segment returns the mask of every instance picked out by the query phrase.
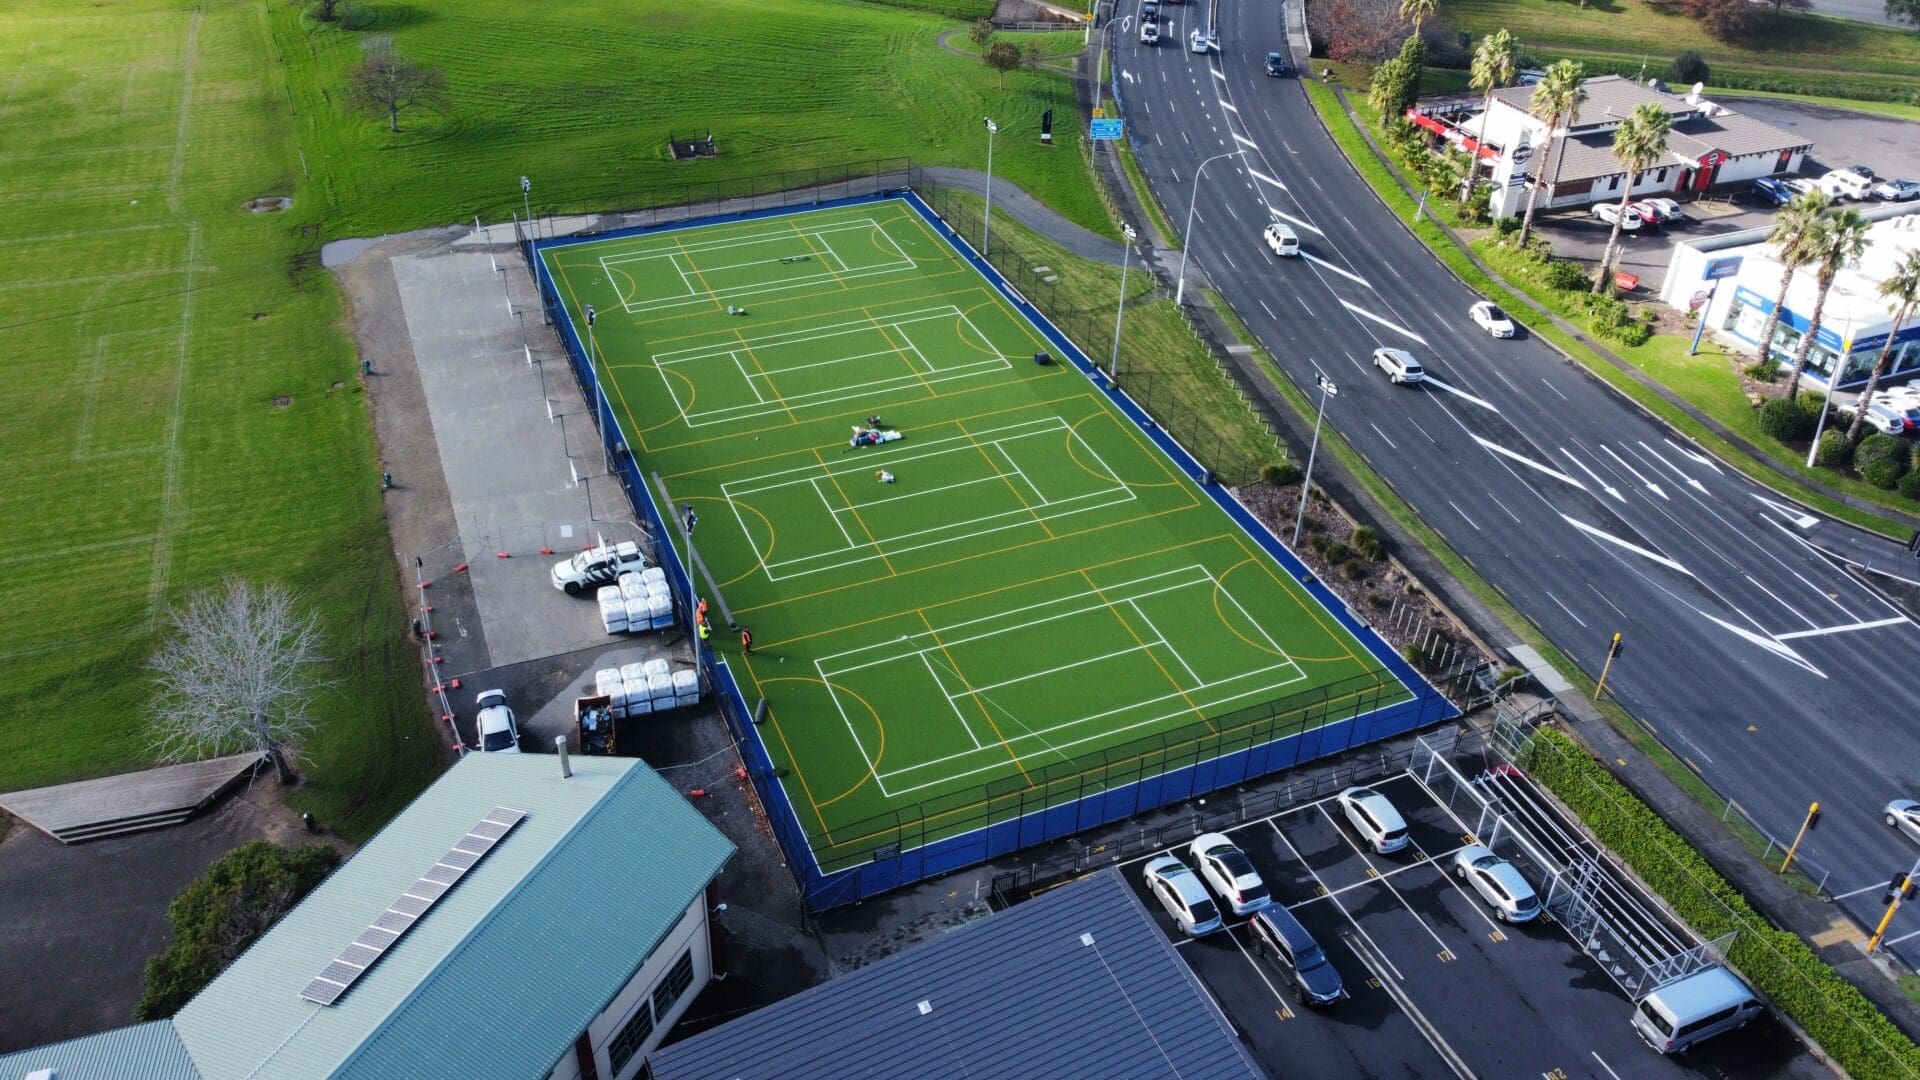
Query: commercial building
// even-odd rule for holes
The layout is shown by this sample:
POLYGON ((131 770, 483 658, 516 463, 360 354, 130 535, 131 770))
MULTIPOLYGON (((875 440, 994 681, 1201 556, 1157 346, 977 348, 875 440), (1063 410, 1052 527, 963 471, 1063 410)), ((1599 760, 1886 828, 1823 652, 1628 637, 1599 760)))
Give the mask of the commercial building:
POLYGON ((1613 74, 1589 79, 1582 83, 1586 96, 1569 123, 1554 131, 1552 146, 1543 154, 1537 151, 1547 142, 1548 123, 1530 114, 1535 86, 1525 85, 1494 90, 1490 109, 1479 94, 1448 94, 1420 100, 1409 113, 1409 119, 1472 153, 1491 170, 1490 208, 1495 217, 1511 217, 1524 213, 1530 182, 1542 185, 1535 211, 1620 200, 1626 171, 1613 154, 1614 130, 1642 103, 1658 104, 1673 117, 1666 158, 1637 176, 1631 192, 1637 196, 1701 194, 1714 187, 1796 172, 1813 146, 1806 138, 1702 98, 1699 86, 1684 97, 1663 90, 1655 80, 1645 85, 1613 74))
POLYGON ((711 976, 710 886, 734 847, 657 774, 635 758, 575 757, 567 776, 560 757, 546 755, 471 754, 450 769, 170 1020, 156 1021, 0 1056, 0 1080, 18 1080, 52 1069, 60 1080, 220 1080, 335 1077, 539 1077, 629 1080, 711 976))
MULTIPOLYGON (((1902 326, 1893 326, 1893 305, 1877 291, 1894 267, 1920 246, 1920 207, 1910 203, 1861 206, 1870 223, 1868 248, 1860 259, 1837 274, 1826 300, 1804 378, 1823 390, 1862 387, 1890 334, 1895 342, 1885 379, 1898 382, 1920 371, 1920 312, 1914 312, 1902 326)), ((1766 241, 1767 229, 1753 229, 1685 241, 1675 246, 1664 282, 1662 300, 1678 310, 1700 310, 1708 333, 1723 344, 1759 356, 1761 334, 1778 296, 1784 270, 1766 241), (1706 280, 1710 266, 1733 276, 1713 282, 1706 280)), ((1793 277, 1770 349, 1783 366, 1789 365, 1808 329, 1818 290, 1815 273, 1803 267, 1793 277)))
POLYGON ((1098 1077, 1115 1080, 1175 1077, 1247 1080, 1265 1075, 1242 1048, 1220 1011, 1113 868, 964 926, 936 941, 923 944, 660 1050, 650 1061, 654 1080, 840 1080, 847 1077, 1098 1077))

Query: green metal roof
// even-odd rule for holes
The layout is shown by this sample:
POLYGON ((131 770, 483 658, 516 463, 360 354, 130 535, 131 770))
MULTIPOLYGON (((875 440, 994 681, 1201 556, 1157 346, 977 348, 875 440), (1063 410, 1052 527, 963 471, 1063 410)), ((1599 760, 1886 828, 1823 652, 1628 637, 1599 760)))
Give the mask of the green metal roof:
POLYGON ((244 1077, 537 1075, 552 1067, 718 872, 733 850, 731 843, 661 778, 637 759, 574 756, 574 777, 564 780, 552 755, 471 754, 454 766, 179 1013, 172 1023, 201 1077, 213 1080, 244 1077), (300 990, 495 805, 520 809, 528 815, 331 1007, 302 1000, 300 990))
POLYGON ((17 1080, 39 1069, 57 1069, 60 1080, 200 1080, 172 1025, 166 1021, 152 1021, 31 1049, 0 1055, 0 1080, 17 1080))

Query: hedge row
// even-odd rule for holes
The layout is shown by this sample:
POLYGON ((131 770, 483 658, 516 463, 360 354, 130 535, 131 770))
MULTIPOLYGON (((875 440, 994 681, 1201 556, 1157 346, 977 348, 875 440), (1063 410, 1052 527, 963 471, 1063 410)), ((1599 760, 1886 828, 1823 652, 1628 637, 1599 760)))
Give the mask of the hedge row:
POLYGON ((1542 728, 1530 743, 1524 767, 1573 810, 1602 843, 1619 856, 1702 936, 1711 939, 1737 930, 1727 959, 1740 973, 1807 1032, 1854 1080, 1911 1080, 1920 1075, 1920 1049, 1853 986, 1845 981, 1795 934, 1772 928, 1724 878, 1691 846, 1565 733, 1542 728))

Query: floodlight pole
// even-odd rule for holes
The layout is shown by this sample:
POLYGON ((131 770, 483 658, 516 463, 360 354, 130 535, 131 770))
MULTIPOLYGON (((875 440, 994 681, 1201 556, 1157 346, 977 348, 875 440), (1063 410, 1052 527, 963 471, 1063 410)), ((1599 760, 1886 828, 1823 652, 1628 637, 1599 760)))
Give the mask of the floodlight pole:
POLYGON ((1123 270, 1121 279, 1109 373, 1109 379, 1117 382, 1119 353, 1126 292, 1127 275, 1132 243, 1136 237, 1136 231, 1129 225, 1123 225, 1124 240, 1123 247, 1123 270))
POLYGON ((596 423, 603 445, 603 465, 606 473, 611 475, 613 471, 611 448, 608 438, 608 426, 606 420, 606 404, 603 385, 599 370, 594 330, 597 314, 593 305, 586 305, 584 309, 589 335, 589 368, 593 375, 596 403, 596 423))
POLYGON ((1317 447, 1323 418, 1328 398, 1338 395, 1336 385, 1322 374, 1316 374, 1316 381, 1321 393, 1306 471, 1303 477, 1302 490, 1291 547, 1298 549, 1311 485, 1311 475, 1317 455, 1317 447))
POLYGON ((529 229, 531 229, 530 198, 530 177, 522 175, 520 179, 520 185, 523 195, 523 206, 524 216, 527 220, 529 229))
POLYGON ((1197 203, 1198 188, 1204 169, 1213 162, 1222 158, 1242 155, 1246 151, 1242 149, 1217 154, 1202 161, 1196 170, 1191 192, 1189 213, 1182 239, 1182 248, 1176 293, 1176 307, 1183 303, 1184 289, 1184 272, 1190 247, 1197 203))
POLYGON ((990 234, 992 172, 992 160, 994 136, 997 132, 997 124, 990 118, 983 118, 989 138, 988 143, 986 168, 985 207, 983 218, 983 237, 980 251, 983 259, 987 257, 988 253, 990 234))

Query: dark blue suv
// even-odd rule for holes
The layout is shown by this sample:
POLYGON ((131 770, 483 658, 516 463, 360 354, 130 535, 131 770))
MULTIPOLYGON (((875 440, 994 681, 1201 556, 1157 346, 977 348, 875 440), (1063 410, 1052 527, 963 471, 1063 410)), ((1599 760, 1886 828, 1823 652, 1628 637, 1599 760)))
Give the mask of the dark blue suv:
POLYGON ((1340 976, 1323 951, 1301 924, 1283 907, 1276 904, 1257 912, 1248 923, 1254 951, 1269 961, 1291 983, 1294 1000, 1302 1004, 1329 1005, 1348 996, 1340 976))

